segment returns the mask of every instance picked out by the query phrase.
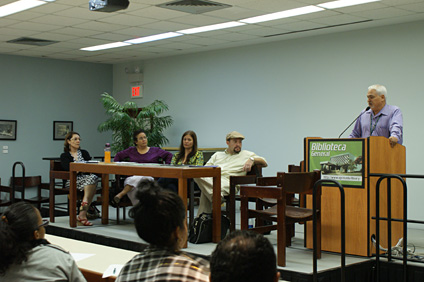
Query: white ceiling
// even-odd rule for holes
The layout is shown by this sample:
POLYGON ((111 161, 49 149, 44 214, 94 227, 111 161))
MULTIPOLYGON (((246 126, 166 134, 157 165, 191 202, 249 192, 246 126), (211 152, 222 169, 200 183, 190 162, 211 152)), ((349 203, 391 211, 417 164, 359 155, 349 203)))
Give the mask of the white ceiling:
MULTIPOLYGON (((319 12, 306 15, 231 28, 189 35, 142 44, 94 52, 81 51, 80 48, 126 40, 150 35, 231 21, 326 2, 326 0, 213 0, 217 2, 230 5, 233 7, 200 14, 192 14, 156 7, 155 5, 170 2, 170 0, 131 0, 127 9, 111 13, 89 11, 88 0, 56 0, 56 2, 46 4, 23 12, 0 18, 0 54, 6 54, 112 64, 154 58, 241 46, 350 30, 367 28, 390 24, 420 20, 424 20, 424 0, 389 0, 319 12), (21 37, 28 37, 47 40, 54 40, 60 42, 47 46, 36 46, 17 44, 6 42, 21 37)), ((2 0, 1 5, 11 3, 15 0, 2 0)))

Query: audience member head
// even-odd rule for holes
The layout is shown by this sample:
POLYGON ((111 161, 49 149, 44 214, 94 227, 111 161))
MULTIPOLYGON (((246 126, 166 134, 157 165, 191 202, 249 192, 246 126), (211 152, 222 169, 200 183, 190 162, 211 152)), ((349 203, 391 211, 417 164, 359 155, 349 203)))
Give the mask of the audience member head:
POLYGON ((150 244, 158 247, 165 248, 175 251, 180 250, 186 242, 187 238, 187 233, 186 210, 182 200, 179 195, 171 191, 163 189, 155 182, 146 180, 140 182, 136 196, 139 200, 139 203, 131 209, 129 213, 130 217, 134 218, 135 227, 140 238, 141 238, 150 244))
POLYGON ((184 132, 182 136, 179 151, 177 162, 181 159, 184 159, 186 150, 191 150, 186 159, 187 161, 194 155, 195 155, 198 149, 197 140, 197 136, 195 132, 190 130, 184 132))
POLYGON ((211 257, 210 264, 211 275, 210 282, 270 282, 277 281, 280 275, 276 268, 276 257, 273 247, 268 240, 261 234, 250 231, 236 231, 226 236, 217 246, 213 252, 211 257))
POLYGON ((143 145, 147 146, 147 136, 146 132, 142 129, 138 129, 140 130, 136 130, 133 134, 133 141, 135 146, 139 145, 143 145))
POLYGON ((37 239, 44 239, 45 233, 44 226, 48 224, 48 221, 43 222, 39 211, 29 203, 25 202, 18 202, 9 206, 4 212, 0 219, 0 275, 3 275, 12 264, 19 264, 26 260, 28 251, 32 249, 37 243, 37 239))
POLYGON ((228 146, 227 151, 230 155, 235 154, 241 153, 240 152, 242 148, 242 141, 243 141, 245 137, 240 133, 236 131, 232 131, 226 135, 226 142, 228 146))
POLYGON ((72 131, 70 131, 70 132, 66 134, 64 144, 64 151, 66 152, 70 152, 70 148, 71 142, 74 142, 73 145, 79 147, 80 141, 81 141, 79 133, 72 131))

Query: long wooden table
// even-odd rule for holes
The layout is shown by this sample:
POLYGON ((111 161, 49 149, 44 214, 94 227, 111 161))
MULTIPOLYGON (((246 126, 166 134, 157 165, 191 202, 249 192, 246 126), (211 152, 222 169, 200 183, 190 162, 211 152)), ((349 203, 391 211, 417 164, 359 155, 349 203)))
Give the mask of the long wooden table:
POLYGON ((109 174, 128 175, 139 175, 157 177, 178 178, 178 192, 184 204, 187 208, 187 180, 191 178, 208 177, 213 177, 213 242, 219 242, 221 237, 221 170, 219 167, 195 166, 177 166, 165 165, 143 164, 130 164, 108 163, 76 163, 72 162, 70 165, 70 189, 69 198, 70 202, 69 217, 71 227, 76 227, 77 225, 75 210, 76 210, 76 177, 78 172, 102 174, 102 224, 108 224, 109 188, 109 174))
POLYGON ((107 246, 96 244, 86 242, 62 237, 46 234, 45 238, 51 243, 61 247, 72 254, 91 254, 91 256, 76 262, 81 272, 89 282, 111 282, 115 281, 117 275, 106 278, 101 278, 106 269, 111 265, 123 265, 139 253, 137 252, 131 251, 107 246))

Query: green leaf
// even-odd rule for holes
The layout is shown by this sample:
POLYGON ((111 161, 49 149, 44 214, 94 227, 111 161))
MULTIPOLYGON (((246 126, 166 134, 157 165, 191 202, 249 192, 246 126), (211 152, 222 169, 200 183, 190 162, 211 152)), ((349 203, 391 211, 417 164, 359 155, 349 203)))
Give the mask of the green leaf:
POLYGON ((149 146, 155 146, 160 147, 166 145, 169 141, 163 134, 163 130, 173 125, 173 118, 170 116, 159 116, 166 111, 169 110, 168 105, 164 101, 158 100, 153 101, 150 105, 145 106, 139 109, 136 103, 129 101, 126 102, 122 105, 115 100, 112 96, 107 93, 103 93, 101 96, 101 101, 109 118, 98 126, 98 131, 101 132, 112 131, 112 141, 111 148, 113 153, 123 150, 133 145, 133 132, 139 129, 143 129, 146 131, 149 138, 149 146))

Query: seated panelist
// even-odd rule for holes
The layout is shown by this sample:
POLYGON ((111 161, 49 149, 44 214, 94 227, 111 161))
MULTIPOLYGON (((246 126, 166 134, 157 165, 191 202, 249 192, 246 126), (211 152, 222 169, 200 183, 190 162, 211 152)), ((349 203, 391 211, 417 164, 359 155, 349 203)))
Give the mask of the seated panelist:
MULTIPOLYGON (((180 145, 179 150, 172 158, 171 165, 187 165, 204 166, 204 160, 203 153, 197 150, 198 147, 197 142, 197 134, 193 131, 189 130, 184 132, 182 136, 180 145)), ((172 178, 160 178, 158 181, 160 185, 166 189, 168 189, 178 193, 178 179, 172 178)))
MULTIPOLYGON (((164 150, 158 147, 148 147, 148 138, 144 130, 141 129, 134 132, 133 137, 134 145, 124 150, 117 153, 114 158, 114 162, 126 161, 140 163, 160 163, 161 159, 165 161, 165 163, 170 164, 172 159, 172 153, 164 150)), ((136 189, 135 189, 140 181, 147 178, 148 179, 153 180, 153 178, 149 176, 130 176, 125 179, 124 186, 123 190, 119 193, 111 200, 114 205, 118 204, 122 198, 127 194, 131 201, 134 206, 138 201, 135 196, 136 189)))
MULTIPOLYGON (((77 221, 81 224, 85 226, 92 226, 93 224, 87 220, 87 213, 92 202, 96 191, 97 183, 99 181, 99 177, 94 174, 88 173, 77 173, 76 184, 78 190, 84 191, 84 195, 81 203, 81 207, 79 213, 77 217, 77 221)), ((62 167, 65 171, 69 171, 70 163, 73 162, 82 162, 87 161, 92 159, 88 151, 81 149, 80 146, 81 139, 80 135, 76 132, 71 131, 65 136, 64 149, 64 153, 61 154, 60 158, 62 167)), ((71 181, 67 180, 66 186, 69 187, 71 181)))
MULTIPOLYGON (((227 196, 229 193, 230 184, 229 182, 230 176, 243 176, 247 174, 255 164, 259 164, 265 167, 268 165, 264 158, 257 155, 253 152, 245 150, 242 150, 242 142, 245 137, 240 133, 236 131, 232 131, 226 135, 227 149, 223 152, 215 152, 205 165, 210 166, 219 166, 221 169, 221 196, 227 196)), ((195 178, 195 181, 198 185, 201 191, 200 203, 199 204, 198 215, 204 212, 211 213, 212 211, 213 181, 211 177, 204 177, 202 178, 195 178)))

